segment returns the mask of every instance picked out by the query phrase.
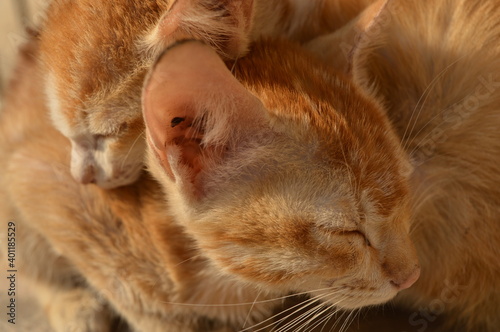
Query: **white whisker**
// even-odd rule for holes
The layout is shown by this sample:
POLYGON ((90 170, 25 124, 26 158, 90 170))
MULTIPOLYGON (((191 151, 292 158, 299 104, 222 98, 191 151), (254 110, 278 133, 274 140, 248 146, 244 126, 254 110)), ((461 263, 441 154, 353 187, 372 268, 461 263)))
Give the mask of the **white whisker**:
POLYGON ((264 329, 269 327, 270 326, 278 323, 286 319, 292 315, 297 311, 301 309, 302 308, 296 308, 301 306, 306 307, 313 304, 318 299, 312 298, 297 304, 280 312, 253 326, 247 328, 241 331, 240 332, 248 330, 252 328, 258 327, 258 326, 268 322, 289 311, 294 310, 291 313, 284 317, 279 319, 275 322, 271 322, 271 323, 257 330, 256 330, 252 332, 256 332, 264 329))
MULTIPOLYGON (((324 325, 321 330, 322 332, 326 326, 326 325, 328 322, 329 321, 336 316, 339 311, 341 311, 342 310, 337 308, 324 317, 320 319, 311 327, 311 331, 315 329, 317 327, 322 324, 324 324, 324 325)), ((328 308, 328 310, 334 309, 332 308, 328 308)), ((324 314, 323 312, 322 315, 324 314)), ((325 311, 326 313, 326 310, 325 311)))
POLYGON ((239 58, 236 58, 234 61, 234 62, 231 68, 230 72, 234 75, 234 70, 236 66, 237 62, 239 58))
POLYGON ((355 311, 351 311, 344 321, 344 322, 340 328, 339 332, 343 332, 348 329, 350 325, 349 321, 351 317, 355 311))
MULTIPOLYGON (((307 311, 286 324, 277 331, 286 331, 286 329, 296 326, 298 324, 300 324, 303 318, 312 315, 316 312, 320 310, 323 310, 324 306, 320 304, 318 304, 318 305, 312 308, 307 311)), ((315 302, 324 298, 332 295, 334 293, 330 293, 326 294, 323 294, 319 296, 312 298, 316 301, 315 302)), ((342 301, 345 297, 333 304, 333 305, 330 304, 325 308, 330 309, 337 304, 342 301)), ((307 326, 303 324, 302 324, 300 328, 307 326)), ((295 312, 287 316, 288 317, 293 314, 295 313, 295 312)), ((315 303, 313 301, 310 305, 315 303)))
POLYGON ((242 329, 244 329, 248 321, 252 311, 258 299, 262 292, 262 289, 257 295, 251 307, 250 308, 248 313, 243 324, 242 329))
POLYGON ((130 154, 134 147, 142 136, 144 135, 145 131, 143 130, 137 137, 134 141, 130 148, 129 149, 127 153, 123 159, 120 168, 124 168, 123 167, 130 154))
MULTIPOLYGON (((270 299, 252 302, 235 303, 227 304, 203 304, 189 303, 173 302, 165 301, 160 303, 182 306, 195 306, 218 307, 242 306, 249 306, 247 305, 266 303, 273 302, 278 300, 282 300, 300 295, 310 295, 311 292, 328 291, 333 289, 333 287, 325 287, 327 288, 322 288, 308 291, 304 292, 295 293, 283 296, 270 299)), ((321 294, 327 296, 334 293, 330 293, 328 294, 321 294)))
POLYGON ((407 133, 410 134, 413 130, 416 124, 421 111, 428 97, 432 87, 438 82, 438 80, 442 78, 447 71, 465 57, 467 55, 463 55, 463 56, 459 58, 453 62, 445 68, 437 75, 435 77, 431 82, 426 88, 415 106, 412 112, 406 128, 404 133, 400 141, 403 142, 403 148, 406 149, 406 145, 404 143, 407 133), (415 119, 412 126, 413 115, 417 113, 415 119), (420 109, 416 112, 415 111, 420 107, 420 109), (420 106, 421 102, 423 104, 420 106), (408 133, 408 128, 410 131, 408 133), (412 128, 410 129, 410 125, 412 128), (425 95, 425 100, 424 98, 425 95))
MULTIPOLYGON (((408 140, 406 144, 405 143, 406 148, 410 148, 410 147, 415 140, 416 136, 426 128, 433 120, 441 115, 449 109, 448 107, 437 114, 424 124, 424 125, 414 136, 410 141, 410 137, 408 137, 408 140)), ((430 129, 429 131, 425 136, 421 138, 420 142, 425 141, 425 139, 433 133, 430 129)), ((411 156, 417 149, 418 145, 418 142, 413 149, 407 154, 411 156)), ((462 98, 458 103, 460 103, 466 99, 466 97, 462 98)), ((440 127, 439 126, 438 124, 435 128, 436 128, 440 127)))
POLYGON ((340 310, 335 310, 327 316, 325 320, 322 321, 324 321, 323 325, 324 324, 320 332, 323 332, 326 327, 331 319, 337 316, 337 314, 339 311, 340 310))
POLYGON ((192 260, 196 259, 200 257, 203 257, 201 256, 203 255, 199 254, 184 260, 185 261, 182 261, 175 265, 174 267, 177 267, 192 260))
POLYGON ((318 312, 312 316, 304 326, 305 331, 307 331, 307 327, 309 326, 309 331, 312 331, 318 326, 327 318, 328 318, 328 314, 326 317, 322 316, 333 308, 329 307, 326 307, 322 310, 318 312))
MULTIPOLYGON (((320 310, 320 306, 316 305, 298 316, 294 318, 289 322, 279 328, 276 332, 284 332, 301 323, 304 318, 309 316, 320 310)), ((301 328, 297 328, 293 330, 298 330, 301 328)), ((314 304, 314 302, 310 304, 314 304)), ((295 311, 294 313, 291 314, 295 314, 295 311)))
MULTIPOLYGON (((333 325, 332 330, 334 330, 340 323, 345 321, 346 320, 342 317, 348 313, 347 311, 342 311, 333 325)), ((339 312, 337 311, 335 314, 336 314, 339 312)))

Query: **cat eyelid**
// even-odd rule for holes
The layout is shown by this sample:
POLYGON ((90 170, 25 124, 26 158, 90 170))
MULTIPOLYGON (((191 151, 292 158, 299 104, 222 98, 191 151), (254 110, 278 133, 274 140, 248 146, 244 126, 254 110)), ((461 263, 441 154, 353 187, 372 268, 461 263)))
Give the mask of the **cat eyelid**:
POLYGON ((94 133, 93 136, 96 139, 103 139, 107 138, 114 137, 122 133, 128 129, 128 123, 124 122, 117 127, 118 128, 111 131, 103 133, 94 133))
POLYGON ((359 229, 355 228, 347 228, 335 227, 331 227, 323 225, 319 225, 318 228, 322 231, 336 235, 348 235, 358 233, 364 236, 364 235, 359 229))
POLYGON ((323 226, 321 227, 320 225, 319 229, 323 230, 322 231, 331 235, 342 236, 346 236, 355 235, 362 236, 364 240, 366 245, 369 247, 373 246, 372 245, 370 241, 366 235, 361 231, 358 229, 333 228, 323 226))

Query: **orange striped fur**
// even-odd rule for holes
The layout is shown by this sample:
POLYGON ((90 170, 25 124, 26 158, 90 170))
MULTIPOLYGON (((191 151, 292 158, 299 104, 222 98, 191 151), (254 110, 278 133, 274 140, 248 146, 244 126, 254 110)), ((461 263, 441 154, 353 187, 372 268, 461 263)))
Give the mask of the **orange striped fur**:
POLYGON ((195 26, 211 26, 194 0, 172 4, 167 1, 53 1, 37 42, 24 52, 0 124, 0 163, 7 176, 1 175, 1 219, 18 221, 25 255, 20 255, 22 270, 37 284, 38 294, 55 331, 108 331, 113 316, 122 316, 136 331, 234 331, 263 321, 279 303, 275 299, 290 293, 306 293, 339 308, 349 309, 386 302, 417 279, 421 265, 422 276, 412 288, 400 292, 395 303, 415 311, 408 319, 413 327, 428 327, 438 315, 451 328, 462 327, 469 331, 494 331, 498 324, 498 272, 500 264, 494 246, 499 242, 498 161, 498 49, 500 12, 493 2, 432 0, 432 6, 416 1, 302 1, 255 2, 250 8, 223 1, 225 21, 211 31, 192 31, 195 26), (80 157, 91 149, 93 153, 93 171, 82 171, 80 157), (173 46, 155 62, 166 46, 185 38, 197 39, 173 46), (185 7, 192 10, 198 22, 190 26, 185 7), (109 169, 99 178, 97 168, 109 169), (146 160, 148 172, 141 171, 146 160))

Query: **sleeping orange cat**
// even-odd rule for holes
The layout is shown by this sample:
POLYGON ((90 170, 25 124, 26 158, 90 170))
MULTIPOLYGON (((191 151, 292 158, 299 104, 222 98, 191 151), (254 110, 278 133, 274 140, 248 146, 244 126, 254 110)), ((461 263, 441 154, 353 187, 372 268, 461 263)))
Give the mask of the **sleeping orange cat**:
MULTIPOLYGON (((498 120, 492 105, 498 104, 498 95, 476 87, 470 75, 487 75, 497 67, 498 30, 481 13, 499 16, 486 4, 474 1, 477 34, 459 24, 472 15, 468 4, 452 6, 446 1, 436 1, 432 8, 406 2, 392 15, 393 3, 377 2, 345 28, 307 44, 312 53, 286 40, 264 39, 251 44, 250 53, 234 62, 200 41, 171 42, 148 75, 142 96, 149 149, 148 166, 157 183, 144 173, 136 183, 109 191, 76 182, 69 172, 70 143, 46 121, 38 125, 16 116, 47 113, 36 85, 27 73, 38 71, 37 64, 28 61, 13 94, 29 91, 38 98, 11 100, 0 121, 2 166, 10 176, 1 176, 6 220, 18 220, 31 246, 38 248, 24 258, 24 270, 37 277, 40 289, 48 289, 47 311, 57 331, 104 331, 109 328, 109 311, 116 311, 138 331, 240 330, 270 316, 277 299, 292 292, 306 293, 327 304, 346 309, 385 302, 415 282, 419 273, 418 254, 423 274, 415 286, 401 293, 400 301, 420 312, 439 299, 442 283, 458 284, 463 295, 440 311, 450 324, 464 324, 471 331, 493 331, 498 324, 497 270, 500 264, 489 243, 498 243, 495 154, 486 152, 473 173, 450 167, 449 156, 456 156, 452 161, 467 162, 461 153, 463 136, 495 151, 498 120), (466 30, 480 43, 491 45, 491 54, 466 72, 450 65, 446 46, 429 43, 448 35, 436 28, 436 35, 419 35, 423 28, 440 24, 431 17, 454 17, 458 37, 466 30), (444 109, 456 104, 453 99, 479 90, 483 102, 457 125, 446 127, 446 139, 434 140, 434 154, 418 161, 413 152, 434 129, 425 125, 444 109), (406 38, 417 45, 434 45, 434 58, 443 60, 431 65, 410 46, 407 50, 394 47, 406 38), (446 73, 464 80, 450 88, 447 81, 428 82, 446 68, 446 73), (346 57, 337 59, 339 40, 353 47, 346 57), (419 116, 410 114, 422 95, 427 98, 419 116), (484 288, 468 287, 467 275, 473 273, 484 288), (43 261, 57 264, 57 273, 47 273, 43 261), (412 218, 416 225, 410 235, 418 248, 416 254, 408 233, 412 218), (487 232, 472 226, 477 219, 488 225, 487 232), (380 32, 373 32, 383 18, 391 17, 380 32), (441 202, 452 195, 456 195, 452 207, 441 202), (474 261, 471 246, 482 252, 474 261), (412 81, 401 73, 412 68, 412 81), (456 237, 470 247, 457 247, 456 237), (475 126, 479 126, 486 135, 476 135, 475 126), (346 76, 331 67, 347 71, 346 76), (399 25, 414 23, 403 30, 399 25), (483 209, 473 209, 469 201, 483 209)), ((455 36, 455 50, 469 47, 455 36)), ((476 61, 478 53, 463 52, 476 61)), ((413 321, 419 325, 424 316, 416 316, 413 321)))
MULTIPOLYGON (((169 184, 178 193, 168 199, 169 213, 156 185, 145 176, 133 186, 112 191, 76 184, 69 175, 66 158, 69 151, 64 139, 48 127, 35 136, 19 144, 7 159, 5 166, 11 174, 5 186, 15 208, 11 218, 24 221, 47 239, 57 253, 62 253, 93 288, 104 294, 111 305, 137 329, 151 331, 159 330, 192 331, 202 317, 217 321, 220 325, 237 329, 247 320, 256 323, 271 312, 273 301, 251 303, 257 299, 271 299, 293 292, 305 292, 341 308, 353 308, 387 301, 415 281, 419 273, 418 261, 409 238, 408 183, 409 165, 379 105, 353 86, 349 80, 322 64, 307 52, 288 42, 268 40, 255 43, 251 53, 234 64, 235 78, 212 48, 199 42, 181 43, 165 53, 151 74, 144 94, 148 123, 154 124, 159 113, 155 102, 168 103, 170 111, 165 116, 183 119, 167 122, 174 133, 169 146, 169 184), (173 86, 159 85, 165 75, 176 75, 173 86), (37 191, 30 190, 32 182, 27 175, 37 173, 37 191), (39 200, 57 202, 63 198, 66 204, 40 206, 39 200), (157 94, 166 87, 169 93, 156 102, 157 94), (351 111, 359 108, 365 121, 358 121, 360 113, 351 111), (202 304, 225 304, 229 306, 206 306, 202 304), (198 305, 172 305, 172 302, 198 305)), ((53 325, 62 331, 69 327, 61 319, 70 296, 60 290, 50 302, 53 325)), ((91 312, 103 312, 100 305, 89 305, 94 311, 74 311, 69 320, 81 319, 80 328, 89 330, 91 312)), ((88 293, 78 287, 79 304, 96 303, 88 293)), ((150 131, 153 143, 163 135, 150 131)))

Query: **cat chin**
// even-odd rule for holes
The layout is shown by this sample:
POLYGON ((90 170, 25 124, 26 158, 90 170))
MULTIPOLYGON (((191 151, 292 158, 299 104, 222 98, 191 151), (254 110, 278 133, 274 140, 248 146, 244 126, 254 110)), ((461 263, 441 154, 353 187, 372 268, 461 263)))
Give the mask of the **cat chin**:
POLYGON ((103 180, 98 180, 94 183, 98 186, 103 189, 113 189, 124 186, 130 185, 136 182, 139 178, 142 172, 140 170, 135 173, 122 177, 112 178, 107 178, 103 180))
POLYGON ((122 167, 117 171, 115 171, 109 175, 104 172, 97 174, 95 181, 95 184, 104 189, 112 189, 120 187, 129 185, 135 183, 140 177, 142 173, 142 164, 135 165, 126 165, 122 167))
MULTIPOLYGON (((373 280, 369 282, 363 279, 355 280, 350 277, 346 278, 338 278, 325 282, 320 283, 327 287, 319 289, 307 291, 305 285, 301 288, 303 292, 308 294, 311 298, 315 298, 326 306, 331 306, 343 310, 353 310, 368 306, 374 306, 386 303, 393 299, 398 293, 398 288, 393 285, 389 280, 381 278, 377 281, 373 280)), ((313 284, 309 283, 308 287, 319 284, 316 280, 313 284)))
POLYGON ((344 310, 353 310, 358 309, 363 307, 379 305, 386 303, 391 300, 396 296, 397 292, 395 291, 391 291, 389 292, 383 292, 376 294, 369 294, 371 295, 363 294, 349 293, 343 294, 334 298, 325 300, 324 303, 344 310))
MULTIPOLYGON (((138 180, 141 174, 143 167, 143 162, 130 162, 126 163, 122 160, 112 160, 106 152, 101 152, 86 148, 80 148, 78 144, 73 144, 71 156, 71 173, 76 182, 83 184, 95 184, 104 189, 111 189, 132 184, 138 180)), ((133 156, 130 160, 138 160, 137 156, 133 156)))
POLYGON ((75 181, 84 184, 94 184, 103 189, 112 189, 132 184, 138 180, 142 173, 142 164, 134 165, 127 165, 120 167, 118 171, 113 171, 107 172, 105 169, 101 168, 99 164, 93 163, 89 163, 82 165, 76 164, 74 166, 72 162, 71 173, 75 181))

